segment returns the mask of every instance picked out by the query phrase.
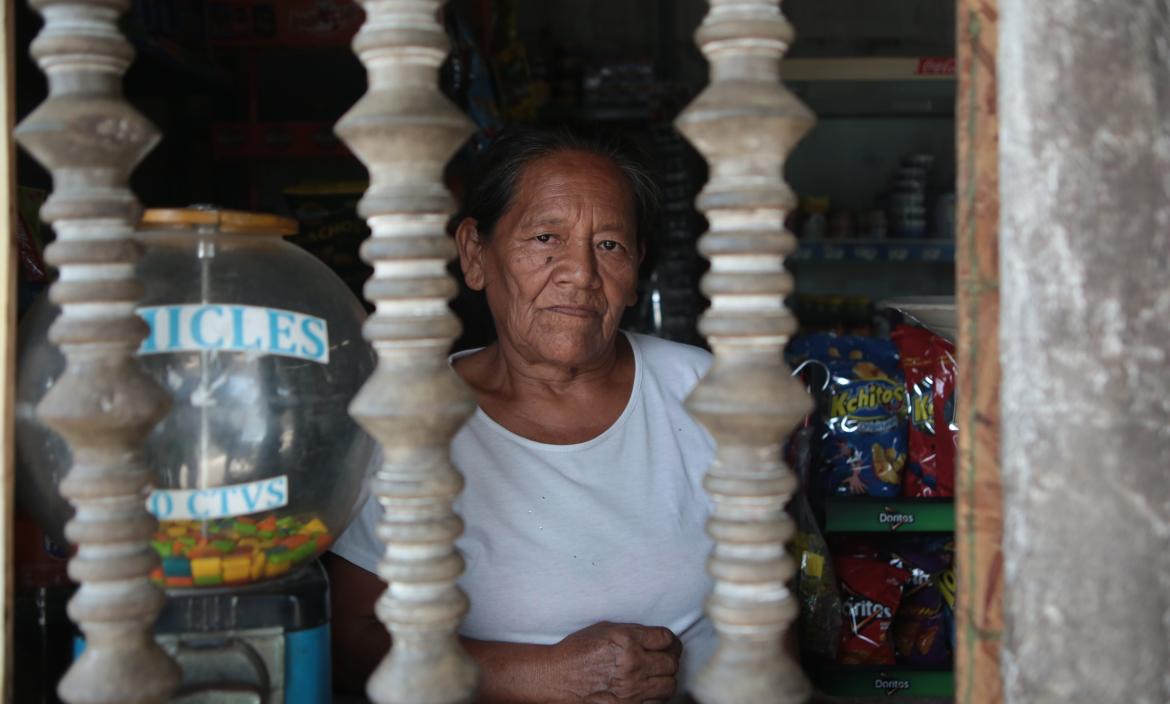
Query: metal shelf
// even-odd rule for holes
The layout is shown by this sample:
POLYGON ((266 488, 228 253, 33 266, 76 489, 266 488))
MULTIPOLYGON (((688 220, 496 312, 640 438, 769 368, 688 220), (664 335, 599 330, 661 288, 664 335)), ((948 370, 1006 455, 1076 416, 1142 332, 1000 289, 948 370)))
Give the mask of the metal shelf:
POLYGON ((948 263, 953 262, 955 254, 955 241, 936 239, 893 239, 889 240, 807 240, 800 243, 798 250, 788 258, 793 262, 889 262, 896 263, 909 262, 916 263, 925 262, 948 263))
POLYGON ((954 57, 901 57, 871 58, 791 58, 783 61, 781 72, 783 79, 787 82, 816 81, 885 81, 898 80, 954 81, 956 66, 954 57))
POLYGON ((840 665, 816 670, 812 678, 819 690, 830 696, 853 697, 879 697, 894 696, 920 698, 927 697, 951 697, 954 693, 954 675, 952 671, 938 668, 919 668, 908 666, 891 666, 885 667, 840 665))
POLYGON ((953 532, 955 525, 953 499, 917 499, 895 498, 887 500, 868 497, 841 497, 826 500, 826 532, 867 532, 890 533, 925 532, 953 532))

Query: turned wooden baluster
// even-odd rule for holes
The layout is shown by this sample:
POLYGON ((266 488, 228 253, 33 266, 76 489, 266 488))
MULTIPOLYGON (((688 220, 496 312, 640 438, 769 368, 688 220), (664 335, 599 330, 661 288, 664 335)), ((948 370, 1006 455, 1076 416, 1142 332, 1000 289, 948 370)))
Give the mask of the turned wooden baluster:
POLYGON ((143 290, 134 273, 140 250, 132 235, 140 208, 127 184, 131 171, 159 139, 156 129, 121 98, 121 79, 134 54, 115 24, 130 0, 31 0, 47 23, 32 45, 32 54, 49 78, 49 97, 15 130, 18 141, 53 174, 54 189, 40 215, 54 226, 58 240, 47 249, 47 260, 61 271, 49 294, 62 312, 48 334, 66 356, 66 369, 37 408, 41 419, 67 440, 74 462, 59 488, 77 512, 66 528, 66 537, 78 548, 67 569, 81 587, 69 604, 68 613, 86 635, 86 650, 62 678, 58 691, 68 703, 165 702, 178 681, 179 669, 155 642, 151 630, 165 597, 148 579, 158 559, 149 544, 157 522, 144 508, 144 495, 153 478, 138 452, 144 438, 169 407, 169 396, 139 367, 134 353, 149 329, 134 311, 143 290))
POLYGON ((457 286, 444 267, 456 252, 444 226, 453 204, 441 178, 446 162, 472 131, 471 123, 438 90, 438 69, 448 51, 448 39, 437 19, 440 0, 362 0, 367 17, 353 44, 368 73, 368 91, 337 125, 336 131, 370 170, 371 184, 358 208, 373 230, 361 253, 376 270, 364 291, 377 308, 364 330, 379 355, 378 368, 351 405, 351 414, 383 444, 384 460, 370 487, 386 511, 377 533, 388 545, 378 573, 390 585, 377 604, 378 616, 390 629, 394 645, 366 686, 371 699, 380 704, 436 704, 471 701, 478 671, 457 641, 456 629, 467 608, 467 597, 455 586, 464 564, 453 543, 463 526, 451 507, 463 484, 449 457, 449 442, 474 409, 474 398, 446 362, 447 352, 460 327, 447 305, 457 286))
POLYGON ((797 664, 785 652, 782 641, 798 612, 798 603, 785 584, 794 576, 794 563, 783 548, 795 528, 783 509, 797 487, 797 479, 781 459, 780 445, 786 435, 811 409, 812 403, 783 361, 783 348, 797 324, 783 302, 794 286, 783 266, 784 257, 795 249, 795 238, 784 230, 784 217, 794 206, 794 196, 781 175, 787 154, 814 122, 813 114, 780 85, 779 63, 794 35, 776 0, 713 0, 696 39, 710 63, 710 85, 677 120, 677 126, 708 160, 711 178, 696 202, 709 219, 710 229, 700 240, 699 249, 712 263, 701 284, 712 304, 699 323, 716 357, 710 371, 687 400, 688 409, 715 437, 719 450, 704 483, 716 506, 707 528, 716 542, 708 567, 716 582, 707 607, 720 637, 719 649, 691 689, 704 704, 749 704, 805 701, 810 689, 797 664))

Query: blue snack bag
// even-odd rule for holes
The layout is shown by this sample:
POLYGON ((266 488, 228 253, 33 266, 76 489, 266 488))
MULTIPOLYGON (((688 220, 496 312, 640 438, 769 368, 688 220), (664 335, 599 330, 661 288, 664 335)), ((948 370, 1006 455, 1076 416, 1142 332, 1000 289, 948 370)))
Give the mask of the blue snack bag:
POLYGON ((810 345, 813 354, 821 353, 829 374, 826 404, 822 406, 822 418, 825 428, 821 451, 821 465, 829 493, 883 497, 899 496, 901 492, 903 471, 907 458, 907 426, 906 393, 896 348, 891 341, 860 337, 830 337, 810 345))

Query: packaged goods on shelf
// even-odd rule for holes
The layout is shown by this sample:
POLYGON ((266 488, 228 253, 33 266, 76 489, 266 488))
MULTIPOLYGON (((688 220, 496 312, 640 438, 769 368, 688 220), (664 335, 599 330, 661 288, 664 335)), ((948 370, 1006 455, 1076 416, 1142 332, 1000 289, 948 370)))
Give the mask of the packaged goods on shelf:
POLYGON ((949 536, 916 536, 899 538, 893 549, 891 563, 911 573, 910 582, 904 589, 898 612, 893 624, 893 638, 898 664, 943 666, 951 660, 953 649, 953 602, 945 598, 947 579, 953 579, 953 539, 949 536))
MULTIPOLYGON (((797 586, 801 609, 799 624, 800 639, 805 651, 830 660, 836 659, 842 619, 841 602, 838 590, 836 574, 828 546, 806 497, 803 493, 794 497, 792 508, 797 528, 791 551, 798 561, 798 575, 797 586)), ((802 478, 806 477, 809 465, 805 461, 800 469, 802 478)))
POLYGON ((318 46, 344 46, 351 41, 360 27, 364 16, 359 6, 351 0, 243 0, 212 0, 206 4, 206 21, 208 40, 212 45, 278 46, 295 47, 318 46))
POLYGON ((934 342, 937 364, 934 375, 935 381, 933 392, 933 410, 935 417, 936 462, 938 491, 939 496, 954 496, 955 467, 959 428, 956 422, 955 403, 955 392, 957 385, 957 367, 954 346, 946 340, 936 336, 934 342))
POLYGON ((938 496, 936 445, 933 399, 934 375, 937 364, 933 342, 935 336, 921 328, 900 324, 892 333, 892 339, 898 348, 908 396, 908 463, 903 478, 903 493, 907 496, 938 496))
POLYGON ((828 372, 828 383, 819 414, 824 428, 819 463, 828 493, 836 494, 892 497, 901 494, 902 471, 906 461, 906 394, 896 349, 891 342, 872 338, 823 335, 815 335, 795 340, 789 348, 789 358, 797 363, 812 359, 828 372))
POLYGON ((850 665, 892 665, 896 663, 893 635, 893 625, 902 601, 903 590, 913 577, 911 573, 891 563, 885 551, 866 542, 843 544, 839 540, 835 547, 834 565, 840 582, 843 620, 838 661, 850 665))
POLYGON ((369 235, 369 226, 357 212, 357 205, 368 184, 361 182, 340 181, 303 184, 287 188, 284 195, 289 207, 300 226, 299 231, 289 239, 318 258, 340 277, 360 300, 363 294, 361 289, 373 270, 360 257, 360 245, 369 235))

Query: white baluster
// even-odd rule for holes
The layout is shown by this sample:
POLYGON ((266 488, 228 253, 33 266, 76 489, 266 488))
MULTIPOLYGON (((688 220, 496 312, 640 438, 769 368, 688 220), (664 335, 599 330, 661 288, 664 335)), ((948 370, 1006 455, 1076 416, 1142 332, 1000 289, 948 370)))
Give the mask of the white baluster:
POLYGON ((67 611, 86 636, 86 650, 65 675, 57 691, 69 703, 159 703, 167 701, 178 680, 179 670, 153 639, 152 628, 166 597, 148 579, 159 558, 148 544, 157 523, 144 507, 144 493, 153 480, 139 453, 144 438, 169 407, 169 396, 138 365, 134 352, 149 330, 134 310, 143 290, 134 273, 140 253, 132 232, 141 210, 127 184, 131 171, 158 141, 157 130, 121 98, 121 79, 134 54, 116 24, 130 0, 34 0, 30 3, 45 17, 45 26, 32 45, 32 54, 48 77, 50 95, 16 130, 17 141, 52 173, 55 188, 40 214, 53 225, 58 239, 46 250, 47 261, 61 270, 49 296, 63 311, 49 333, 66 358, 65 370, 38 407, 39 416, 68 442, 74 462, 59 488, 77 512, 66 528, 66 538, 78 548, 68 567, 70 576, 81 584, 67 611))
POLYGON ((803 702, 810 689, 797 664, 784 651, 783 638, 798 613, 798 602, 786 586, 796 569, 784 546, 795 528, 783 508, 798 486, 794 475, 781 459, 781 444, 787 433, 812 409, 811 401, 783 361, 783 348, 797 324, 783 302, 794 286, 783 259, 797 248, 795 238, 784 230, 784 217, 794 207, 794 196, 782 178, 787 154, 812 125, 815 117, 780 82, 779 63, 794 35, 776 0, 713 0, 696 39, 710 63, 710 84, 677 120, 677 126, 710 163, 710 179, 697 201, 711 226, 698 246, 712 264, 701 285, 712 304, 699 323, 716 357, 710 371, 688 400, 689 411, 711 432, 718 444, 717 456, 704 482, 716 505, 708 527, 716 543, 708 568, 716 582, 707 607, 720 637, 718 650, 693 687, 694 696, 706 704, 745 704, 803 702))
POLYGON ((444 226, 453 204, 441 180, 445 163, 472 131, 471 123, 438 91, 438 69, 448 51, 448 39, 437 19, 439 0, 362 0, 367 17, 353 44, 367 70, 369 90, 337 125, 337 132, 368 168, 372 182, 358 208, 373 229, 362 255, 376 269, 364 292, 378 306, 365 329, 380 358, 377 369, 351 406, 352 415, 382 443, 385 461, 370 486, 386 511, 377 533, 388 545, 378 573, 389 584, 376 609, 392 634, 393 648, 371 677, 366 691, 379 704, 445 704, 472 700, 478 671, 455 637, 468 600, 455 585, 464 565, 453 545, 463 526, 451 507, 463 484, 449 457, 449 442, 474 409, 474 397, 447 364, 446 352, 459 331, 459 323, 446 306, 457 286, 444 267, 456 252, 444 226))

